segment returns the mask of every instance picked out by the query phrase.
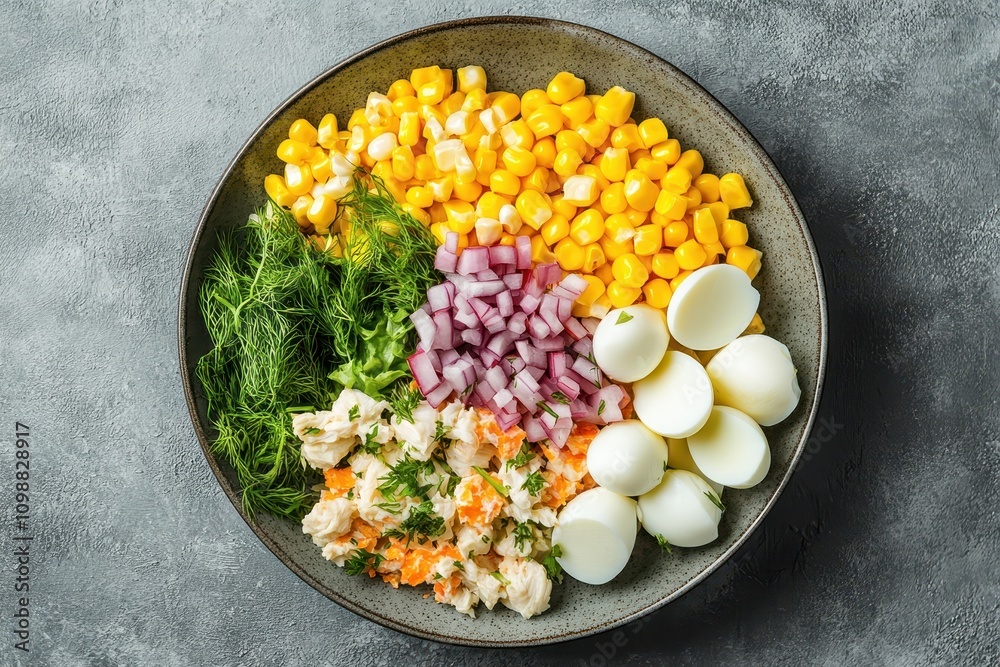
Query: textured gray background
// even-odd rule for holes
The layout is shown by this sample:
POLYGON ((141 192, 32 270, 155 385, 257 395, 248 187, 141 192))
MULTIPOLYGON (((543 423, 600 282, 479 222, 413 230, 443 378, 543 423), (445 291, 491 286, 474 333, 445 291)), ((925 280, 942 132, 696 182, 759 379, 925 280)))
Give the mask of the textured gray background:
POLYGON ((1000 662, 1000 520, 998 516, 1000 243, 1000 6, 973 2, 957 15, 949 2, 857 2, 821 6, 792 2, 435 2, 431 11, 414 1, 363 8, 348 2, 180 3, 48 2, 44 8, 6 0, 0 47, 0 211, 0 444, 0 504, 11 515, 13 421, 28 422, 33 433, 33 652, 26 657, 13 650, 9 519, 0 524, 0 664, 67 665, 488 664, 492 665, 700 663, 947 664, 1000 662), (345 612, 297 579, 255 539, 210 477, 186 414, 175 353, 175 312, 181 262, 201 206, 226 163, 264 116, 293 90, 346 55, 412 27, 463 16, 499 13, 548 15, 601 27, 656 52, 695 78, 745 122, 782 169, 810 222, 826 272, 831 326, 829 376, 811 451, 767 521, 741 553, 691 594, 624 632, 536 650, 486 651, 451 648, 398 635, 345 612))

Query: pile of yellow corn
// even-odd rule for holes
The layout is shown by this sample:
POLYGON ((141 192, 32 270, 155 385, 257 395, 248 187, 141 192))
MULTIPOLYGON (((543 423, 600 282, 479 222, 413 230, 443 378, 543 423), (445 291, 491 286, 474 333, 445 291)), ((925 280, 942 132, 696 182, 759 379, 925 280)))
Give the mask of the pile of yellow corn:
POLYGON ((289 208, 305 233, 325 238, 323 247, 339 248, 337 215, 337 199, 351 190, 354 167, 362 166, 381 178, 401 206, 427 225, 442 244, 448 231, 459 233, 459 246, 513 244, 516 235, 530 236, 535 262, 557 261, 564 270, 583 274, 591 286, 578 301, 574 314, 603 316, 607 310, 643 300, 657 307, 666 307, 676 286, 694 270, 723 260, 746 271, 752 279, 761 268, 761 252, 748 246, 747 225, 730 217, 730 211, 753 204, 742 176, 732 172, 719 177, 705 172, 702 155, 696 150, 683 150, 660 119, 652 118, 636 123, 631 116, 636 95, 616 85, 602 95, 587 95, 585 82, 567 71, 556 74, 545 90, 533 89, 519 97, 507 91, 486 92, 486 74, 480 66, 458 68, 456 91, 452 71, 435 66, 413 69, 409 79, 393 82, 386 94, 371 93, 364 108, 355 109, 343 131, 332 113, 323 117, 317 128, 302 118, 294 122, 276 154, 286 163, 284 175, 267 176, 265 190, 278 204, 289 208))

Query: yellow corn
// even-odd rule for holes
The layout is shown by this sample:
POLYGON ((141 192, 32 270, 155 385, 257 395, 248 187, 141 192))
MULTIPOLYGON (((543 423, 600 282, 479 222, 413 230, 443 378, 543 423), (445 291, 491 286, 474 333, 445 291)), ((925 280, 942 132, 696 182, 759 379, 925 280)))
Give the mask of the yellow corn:
POLYGON ((462 110, 466 96, 465 93, 458 91, 446 96, 438 106, 439 110, 445 115, 450 117, 452 115, 462 110))
POLYGON ((602 247, 599 243, 592 243, 584 246, 584 263, 582 270, 586 273, 592 273, 600 267, 605 265, 607 260, 602 247))
POLYGON ((570 149, 561 150, 556 154, 553 166, 554 172, 560 176, 567 178, 575 174, 582 163, 582 159, 579 153, 570 149))
POLYGON ((566 121, 567 126, 573 130, 575 130, 592 116, 593 110, 593 104, 586 96, 580 96, 570 101, 560 105, 560 110, 566 121))
POLYGON ((570 230, 570 237, 577 243, 582 246, 597 242, 604 235, 605 229, 605 222, 601 213, 593 208, 589 208, 581 212, 573 221, 570 230))
POLYGON ((611 184, 602 191, 600 199, 601 207, 609 214, 621 213, 627 208, 628 204, 625 195, 625 184, 621 182, 611 183, 611 184))
POLYGON ((729 249, 726 256, 726 263, 737 267, 744 271, 749 275, 751 279, 756 276, 761 267, 761 253, 755 249, 745 246, 736 246, 729 249))
POLYGON ((536 166, 531 173, 521 179, 521 186, 522 190, 534 190, 540 193, 546 192, 549 182, 549 170, 541 166, 536 166))
POLYGON ((386 96, 391 102, 404 97, 415 96, 415 90, 409 80, 405 79, 400 79, 393 82, 390 86, 386 94, 386 96))
POLYGON ((635 94, 619 86, 614 86, 605 93, 595 105, 594 114, 597 118, 615 127, 623 125, 630 118, 635 101, 635 94))
POLYGON ((748 231, 747 227, 743 222, 731 219, 726 219, 722 224, 722 232, 719 238, 722 245, 727 249, 738 246, 746 245, 748 241, 748 231))
POLYGON ((605 293, 606 287, 605 283, 598 277, 593 275, 583 275, 584 280, 589 284, 577 300, 578 304, 589 306, 595 302, 601 295, 605 293))
POLYGON ((459 200, 452 199, 443 203, 443 205, 450 229, 461 234, 467 234, 474 229, 476 220, 475 209, 471 203, 459 200))
POLYGON ((410 147, 405 145, 396 147, 392 152, 392 171, 395 178, 401 181, 407 181, 413 178, 415 169, 415 158, 410 147))
POLYGON ((415 113, 419 111, 420 104, 415 95, 405 96, 392 101, 393 114, 397 117, 401 117, 405 113, 415 113))
POLYGON ((628 151, 632 151, 643 148, 643 144, 639 135, 638 126, 632 123, 628 123, 616 128, 611 134, 610 140, 612 147, 619 148, 623 148, 628 151))
POLYGON ((308 227, 310 223, 308 217, 308 211, 313 202, 313 198, 309 195, 299 196, 291 205, 291 212, 299 227, 308 227))
POLYGON ((634 161, 634 167, 648 176, 651 180, 658 181, 666 175, 667 171, 667 164, 657 161, 649 157, 641 157, 634 161))
POLYGON ((576 131, 584 140, 590 146, 596 148, 602 145, 608 137, 610 133, 610 125, 605 121, 599 118, 592 118, 580 124, 576 131))
POLYGON ((746 334, 760 334, 765 332, 765 326, 759 313, 755 313, 751 321, 751 322, 743 333, 746 334))
POLYGON ((615 243, 621 244, 633 239, 636 231, 628 217, 622 213, 617 213, 608 216, 605 221, 605 234, 615 243))
POLYGON ((681 153, 675 165, 684 168, 690 173, 692 178, 698 177, 702 174, 704 167, 704 161, 700 152, 692 148, 681 153))
POLYGON ((715 259, 719 256, 725 256, 727 252, 724 246, 720 242, 716 241, 716 242, 704 244, 705 250, 709 257, 715 259))
POLYGON ((628 205, 640 211, 648 211, 654 208, 659 194, 659 189, 643 172, 633 169, 628 172, 625 179, 625 195, 628 205))
POLYGON ((541 235, 536 235, 531 237, 532 259, 533 263, 547 263, 556 262, 557 258, 549 249, 541 235))
POLYGON ((612 269, 615 280, 624 287, 639 288, 648 280, 648 271, 638 257, 632 253, 626 253, 616 258, 613 262, 612 269))
POLYGON ((549 98, 553 103, 561 105, 585 94, 585 82, 571 73, 563 71, 555 75, 548 85, 546 91, 549 98))
POLYGON ((518 195, 515 203, 515 207, 523 223, 536 230, 540 229, 542 225, 552 217, 552 212, 551 208, 546 200, 546 196, 534 190, 526 190, 518 195))
POLYGON ((635 254, 639 256, 653 256, 657 254, 662 247, 663 241, 663 233, 659 226, 652 224, 640 225, 635 230, 633 240, 635 254))
POLYGON ((289 138, 309 146, 317 145, 318 135, 317 129, 310 123, 306 120, 300 118, 293 122, 289 130, 289 138))
POLYGON ((660 191, 655 202, 655 211, 669 220, 679 220, 683 218, 687 209, 688 199, 683 196, 664 189, 660 191))
POLYGON ((616 148, 612 147, 607 149, 600 158, 599 168, 607 180, 615 182, 624 180, 626 174, 631 167, 628 152, 625 148, 616 148))
POLYGON ((668 170, 666 174, 661 180, 660 184, 663 189, 679 195, 685 195, 691 186, 691 173, 683 167, 675 165, 668 170))
POLYGON ((648 281, 642 289, 647 304, 656 308, 666 308, 669 303, 672 293, 669 283, 662 278, 655 278, 648 281))
POLYGON ((304 162, 311 156, 312 152, 310 146, 301 142, 290 139, 286 139, 280 143, 276 151, 277 157, 287 164, 293 164, 298 165, 304 162))
POLYGON ((561 267, 568 271, 575 271, 582 268, 585 260, 585 254, 583 248, 570 238, 564 238, 556 244, 553 250, 556 260, 561 267))
POLYGON ((676 292, 681 283, 689 276, 694 272, 691 270, 685 270, 680 272, 677 276, 670 280, 670 285, 672 292, 676 292))
POLYGON ((617 280, 613 280, 606 288, 606 293, 613 307, 618 308, 622 308, 632 304, 636 301, 642 292, 640 288, 636 287, 630 287, 623 285, 617 280))
POLYGON ((587 151, 588 145, 582 136, 577 132, 570 130, 562 130, 556 134, 555 140, 557 153, 566 150, 573 151, 582 157, 587 151))
POLYGON ((466 92, 466 96, 462 106, 462 110, 470 113, 479 112, 486 108, 486 102, 487 94, 484 88, 477 88, 466 92))
POLYGON ((720 178, 720 198, 731 210, 751 206, 752 200, 744 180, 740 174, 734 173, 727 173, 720 178))
POLYGON ((578 210, 576 206, 565 201, 564 197, 561 193, 550 196, 550 204, 554 212, 555 213, 563 216, 569 220, 575 217, 578 210))
POLYGON ((645 120, 638 125, 638 133, 644 147, 649 149, 668 140, 668 131, 663 121, 657 118, 650 118, 645 120))
POLYGON ((652 259, 651 269, 654 274, 661 278, 669 280, 677 276, 680 269, 673 252, 666 251, 655 254, 652 259))
POLYGON ((354 110, 348 121, 346 130, 351 131, 357 126, 369 125, 368 124, 364 108, 359 108, 354 110))
POLYGON ((536 158, 528 149, 517 146, 510 146, 502 153, 501 158, 506 170, 512 174, 519 177, 527 176, 536 167, 536 158))
POLYGON ((428 188, 421 186, 415 186, 409 188, 406 193, 406 201, 414 206, 422 208, 428 208, 433 204, 434 200, 432 193, 428 188))
POLYGON ((553 168, 557 152, 554 138, 550 136, 539 139, 531 149, 531 153, 535 155, 537 165, 550 169, 553 168))
POLYGON ((668 139, 649 148, 651 156, 654 159, 663 162, 668 165, 674 165, 678 161, 681 154, 679 142, 675 139, 668 139))
POLYGON ((333 113, 324 115, 320 122, 317 131, 317 141, 319 145, 328 150, 335 148, 339 139, 338 135, 337 118, 333 113))
POLYGON ((703 173, 693 180, 693 184, 702 193, 702 201, 706 203, 713 203, 719 201, 720 197, 720 180, 717 176, 707 173, 703 173))
POLYGON ((484 192, 476 204, 476 213, 477 217, 483 217, 500 220, 500 211, 503 206, 511 204, 507 199, 492 192, 484 192))
POLYGON ((535 137, 530 127, 524 119, 519 119, 504 125, 500 131, 501 138, 505 146, 517 146, 530 150, 535 141, 535 137))
POLYGON ((694 211, 693 218, 693 229, 695 239, 701 244, 705 246, 719 242, 718 229, 714 217, 709 209, 702 208, 694 211))
POLYGON ((447 223, 447 215, 442 202, 435 201, 428 209, 428 215, 430 216, 432 224, 435 223, 447 223))
POLYGON ((438 178, 442 175, 437 169, 432 156, 427 154, 422 154, 415 157, 415 166, 414 177, 420 181, 428 181, 432 179, 438 178))
POLYGON ((420 141, 420 119, 418 113, 414 112, 405 112, 400 116, 399 125, 398 140, 399 144, 406 146, 414 146, 420 141))
POLYGON ((531 89, 521 95, 521 106, 520 113, 523 118, 528 118, 534 111, 543 106, 552 103, 545 90, 539 89, 531 89))
POLYGON ((459 91, 467 94, 474 90, 485 90, 487 85, 487 79, 485 71, 481 66, 465 66, 457 69, 457 74, 459 91))
POLYGON ((634 245, 631 239, 624 242, 616 242, 607 235, 604 235, 599 241, 607 260, 612 262, 624 255, 633 253, 634 249, 634 245))
POLYGON ((322 234, 328 233, 330 226, 333 222, 337 213, 337 204, 335 198, 321 194, 313 200, 312 204, 307 208, 307 218, 314 226, 317 233, 322 234))
POLYGON ((568 236, 570 228, 570 222, 563 216, 555 213, 541 228, 540 233, 547 245, 552 246, 568 236))
POLYGON ((489 186, 489 180, 490 176, 496 168, 498 157, 496 151, 480 146, 476 150, 473 158, 473 164, 477 172, 477 181, 482 185, 489 186))
POLYGON ((468 202, 473 203, 481 196, 484 186, 479 182, 475 180, 465 182, 461 182, 456 174, 453 178, 453 197, 468 202))
POLYGON ((594 203, 597 199, 600 193, 598 182, 594 176, 581 174, 579 175, 573 175, 567 178, 563 185, 563 201, 576 206, 586 207, 594 203))
POLYGON ((541 106, 527 117, 526 123, 533 133, 536 139, 554 135, 563 129, 564 122, 564 118, 559 107, 553 104, 547 104, 541 106))
POLYGON ((300 196, 310 192, 313 186, 314 182, 309 164, 295 165, 297 164, 285 164, 284 180, 289 193, 295 196, 300 196))
POLYGON ((674 251, 674 255, 679 267, 685 270, 694 270, 703 266, 708 256, 704 248, 695 239, 690 239, 680 244, 674 251))
POLYGON ((722 225, 729 216, 730 209, 724 202, 718 201, 706 205, 707 208, 712 211, 712 212, 717 224, 722 225))
POLYGON ((688 199, 688 203, 686 209, 689 213, 700 207, 702 202, 702 195, 700 191, 692 185, 684 195, 688 199))
POLYGON ((512 197, 516 197, 520 190, 520 180, 516 175, 505 169, 495 169, 490 176, 490 188, 494 193, 505 195, 512 197))
POLYGON ((426 186, 431 193, 435 202, 443 203, 451 199, 454 187, 454 182, 452 178, 446 176, 433 179, 427 181, 426 186))
POLYGON ((502 92, 496 95, 492 102, 491 107, 498 115, 502 123, 506 123, 511 121, 519 115, 520 111, 520 98, 512 93, 502 92))

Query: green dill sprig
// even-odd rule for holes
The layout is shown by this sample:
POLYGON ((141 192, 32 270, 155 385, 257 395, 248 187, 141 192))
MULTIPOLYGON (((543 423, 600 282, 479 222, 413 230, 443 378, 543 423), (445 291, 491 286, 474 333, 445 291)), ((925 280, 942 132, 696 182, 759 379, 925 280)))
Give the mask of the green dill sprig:
POLYGON ((509 489, 504 485, 495 480, 486 470, 479 466, 472 466, 472 469, 476 472, 501 495, 505 497, 509 497, 509 489))
POLYGON ((347 574, 353 576, 361 574, 369 570, 375 571, 385 558, 381 553, 375 553, 362 549, 356 549, 345 562, 344 567, 347 574))
POLYGON ((527 491, 532 496, 538 496, 546 484, 546 482, 540 471, 536 470, 527 476, 521 486, 521 488, 527 491))
POLYGON ((528 464, 535 456, 530 444, 524 439, 516 456, 508 460, 505 464, 505 469, 518 468, 528 464))
POLYGON ((545 569, 547 577, 556 583, 561 583, 563 578, 563 569, 556 559, 563 555, 560 544, 553 544, 550 551, 542 560, 541 563, 545 569))
POLYGON ((422 543, 429 539, 433 539, 445 532, 445 523, 443 518, 435 513, 432 501, 425 501, 417 505, 411 507, 406 518, 397 528, 386 532, 385 536, 400 539, 405 537, 408 543, 416 539, 422 543))

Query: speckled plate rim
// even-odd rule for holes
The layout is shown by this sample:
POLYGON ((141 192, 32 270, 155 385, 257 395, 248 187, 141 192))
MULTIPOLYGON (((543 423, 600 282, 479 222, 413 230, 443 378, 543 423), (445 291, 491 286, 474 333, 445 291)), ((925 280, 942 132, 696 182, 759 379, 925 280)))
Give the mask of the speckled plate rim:
POLYGON ((178 301, 178 352, 184 392, 191 419, 206 460, 228 499, 253 532, 282 563, 309 585, 344 608, 388 628, 416 637, 455 645, 496 648, 546 645, 582 638, 622 626, 657 610, 688 592, 733 556, 762 522, 781 494, 801 457, 814 423, 825 379, 828 333, 826 290, 820 261, 805 218, 777 166, 751 132, 716 98, 683 72, 661 57, 623 38, 589 26, 549 18, 520 16, 490 16, 460 19, 426 26, 386 39, 339 62, 297 90, 268 115, 230 161, 214 188, 200 216, 186 256, 178 301), (797 221, 802 239, 808 249, 818 287, 818 306, 820 320, 819 353, 815 393, 803 431, 785 474, 759 514, 731 546, 706 568, 679 588, 656 602, 611 622, 541 639, 524 641, 482 641, 428 632, 360 607, 319 582, 299 567, 243 510, 237 490, 229 483, 211 452, 209 437, 199 420, 186 350, 187 320, 187 295, 196 251, 204 234, 210 214, 237 164, 273 122, 300 98, 334 74, 380 50, 424 35, 463 27, 495 24, 556 25, 613 41, 639 56, 653 60, 675 74, 695 98, 730 126, 765 167, 797 221))

